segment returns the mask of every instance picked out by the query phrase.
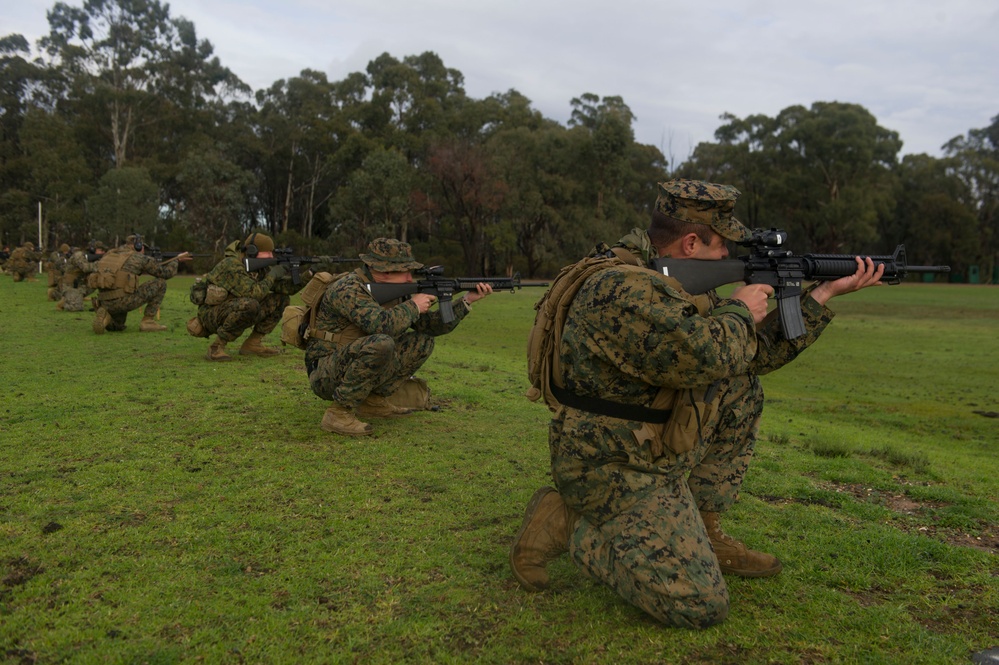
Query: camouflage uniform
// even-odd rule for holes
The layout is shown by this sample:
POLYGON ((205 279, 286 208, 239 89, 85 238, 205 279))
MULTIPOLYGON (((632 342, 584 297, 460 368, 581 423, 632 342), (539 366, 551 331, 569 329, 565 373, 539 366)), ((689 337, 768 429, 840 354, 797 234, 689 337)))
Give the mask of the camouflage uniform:
MULTIPOLYGON (((601 415, 565 406, 555 411, 549 434, 552 474, 562 500, 579 518, 570 524, 569 552, 576 565, 590 577, 610 586, 622 597, 667 625, 700 628, 723 621, 729 612, 727 588, 699 512, 723 513, 735 500, 754 449, 764 396, 757 376, 780 368, 815 340, 834 314, 805 295, 801 303, 808 334, 789 342, 783 337, 775 312, 757 327, 750 313, 740 301, 719 298, 715 291, 700 297, 685 293, 678 283, 651 270, 629 270, 620 265, 597 272, 583 283, 569 310, 562 337, 561 358, 566 389, 577 395, 618 403, 668 409, 691 417, 693 428, 684 430, 676 423, 656 424, 601 415)), ((635 229, 617 245, 628 250, 635 264, 646 266, 657 254, 645 231, 635 229)))
POLYGON ((453 304, 454 320, 445 325, 438 310, 420 314, 416 304, 409 299, 379 305, 363 285, 374 281, 368 267, 363 266, 331 283, 320 300, 316 314, 316 329, 337 336, 333 341, 312 337, 307 344, 305 358, 311 388, 318 397, 346 407, 355 408, 369 395, 388 396, 395 392, 433 353, 434 337, 452 332, 470 310, 463 298, 453 304))
POLYGON ((119 271, 137 276, 149 275, 154 278, 138 285, 132 293, 124 293, 122 289, 99 289, 98 297, 99 301, 98 318, 102 316, 101 309, 105 310, 110 317, 103 330, 122 331, 126 329, 127 313, 145 305, 144 319, 151 319, 157 315, 165 295, 167 287, 166 281, 177 274, 178 262, 172 261, 162 265, 154 259, 136 251, 128 240, 125 244, 109 251, 102 259, 123 253, 128 254, 119 271))
POLYGON ((201 304, 198 309, 198 317, 207 336, 213 333, 223 342, 230 342, 236 339, 247 329, 253 327, 253 332, 265 335, 272 331, 280 320, 284 310, 290 303, 290 296, 302 289, 309 278, 303 278, 300 284, 294 284, 289 276, 275 280, 265 272, 248 273, 242 261, 241 247, 243 243, 236 241, 227 246, 224 257, 206 276, 207 282, 226 290, 229 294, 224 302, 215 305, 201 304))
POLYGON ((35 280, 33 276, 37 270, 37 264, 42 258, 40 253, 35 250, 33 243, 27 242, 20 247, 14 249, 11 253, 6 265, 6 267, 10 272, 15 282, 19 282, 25 280, 35 280))
POLYGON ((60 286, 70 255, 70 247, 66 244, 62 244, 58 249, 50 254, 45 266, 48 274, 48 284, 49 288, 47 294, 48 300, 55 301, 59 299, 60 286))
POLYGON ((60 294, 61 310, 73 312, 83 311, 85 299, 95 290, 87 285, 87 275, 96 269, 97 261, 89 262, 87 250, 79 249, 70 256, 60 282, 60 294))

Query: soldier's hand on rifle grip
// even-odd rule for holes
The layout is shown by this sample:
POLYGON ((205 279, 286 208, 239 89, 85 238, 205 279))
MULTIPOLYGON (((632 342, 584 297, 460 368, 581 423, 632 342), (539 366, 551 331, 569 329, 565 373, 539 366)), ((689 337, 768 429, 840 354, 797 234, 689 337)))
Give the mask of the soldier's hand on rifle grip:
POLYGON ((751 284, 737 288, 732 294, 730 298, 742 301, 749 310, 753 318, 755 323, 760 324, 767 315, 768 304, 768 300, 774 293, 774 288, 767 284, 751 284))
POLYGON ((870 257, 862 258, 856 257, 858 268, 854 274, 836 280, 820 283, 811 293, 812 298, 821 305, 825 305, 827 301, 833 297, 857 291, 870 286, 880 285, 885 268, 885 263, 879 263, 875 265, 870 257))
POLYGON ((412 301, 416 304, 421 315, 422 314, 427 313, 432 305, 436 302, 437 298, 431 294, 417 293, 411 296, 412 301))

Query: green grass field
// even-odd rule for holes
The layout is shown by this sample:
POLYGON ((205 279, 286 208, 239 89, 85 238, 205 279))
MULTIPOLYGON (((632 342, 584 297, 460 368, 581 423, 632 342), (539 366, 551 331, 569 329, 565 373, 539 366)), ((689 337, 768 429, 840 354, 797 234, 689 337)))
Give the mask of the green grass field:
POLYGON ((662 627, 578 573, 565 557, 552 565, 553 589, 533 596, 522 592, 509 574, 506 554, 534 489, 548 482, 547 410, 526 400, 524 348, 540 289, 498 294, 482 302, 456 332, 442 339, 423 372, 439 410, 375 423, 375 436, 352 440, 325 433, 317 427, 326 405, 309 391, 300 351, 217 364, 203 360, 208 341, 187 336, 189 278, 172 279, 161 319, 169 332, 140 334, 135 312, 125 333, 93 335, 90 312, 65 314, 46 301, 44 283, 17 283, 0 275, 0 387, 0 661, 15 663, 652 663, 970 663, 973 654, 999 645, 999 288, 918 284, 869 290, 833 301, 838 316, 821 341, 790 366, 763 379, 768 398, 756 460, 725 526, 729 532, 782 558, 783 574, 763 580, 729 579, 732 607, 729 621, 701 633, 662 627))

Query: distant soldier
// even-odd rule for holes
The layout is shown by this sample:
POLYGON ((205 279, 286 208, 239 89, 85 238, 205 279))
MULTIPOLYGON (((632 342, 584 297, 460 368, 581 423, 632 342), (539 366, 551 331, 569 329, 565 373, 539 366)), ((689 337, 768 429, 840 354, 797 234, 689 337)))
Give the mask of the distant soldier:
POLYGON ((37 270, 37 264, 41 259, 41 255, 36 251, 33 243, 29 241, 24 243, 23 245, 13 250, 7 263, 7 267, 10 271, 15 282, 28 281, 37 281, 34 275, 37 270))
POLYGON ((189 256, 183 255, 162 264, 150 257, 145 256, 141 236, 129 235, 123 245, 108 251, 97 264, 96 269, 88 278, 88 285, 99 290, 99 304, 93 324, 95 334, 102 334, 106 331, 125 331, 128 312, 145 305, 144 315, 139 327, 140 332, 163 331, 167 328, 156 321, 167 287, 166 281, 177 273, 178 265, 177 261, 190 260, 189 256), (138 284, 140 275, 151 275, 154 279, 138 284))
POLYGON ((89 260, 88 255, 104 256, 105 246, 101 241, 92 241, 87 249, 78 249, 74 251, 67 262, 60 284, 60 298, 56 306, 57 310, 73 312, 83 311, 85 299, 95 290, 86 284, 88 275, 96 270, 99 259, 94 261, 89 260))
POLYGON ((52 252, 49 256, 45 266, 48 276, 48 287, 47 296, 49 301, 58 301, 60 292, 60 286, 63 274, 67 266, 68 260, 71 254, 70 246, 64 242, 57 250, 52 252))
POLYGON ((285 309, 290 303, 290 296, 301 290, 308 281, 308 276, 295 285, 283 265, 275 264, 267 271, 248 273, 243 262, 244 257, 257 258, 273 258, 274 240, 263 233, 252 233, 242 242, 237 240, 226 247, 224 258, 206 275, 204 301, 199 304, 197 316, 188 323, 188 331, 195 336, 209 337, 215 333, 216 339, 209 347, 206 358, 211 361, 227 361, 232 359, 225 351, 226 344, 237 339, 246 329, 253 329, 239 349, 239 354, 266 357, 278 355, 280 350, 262 344, 262 339, 276 327, 285 309))

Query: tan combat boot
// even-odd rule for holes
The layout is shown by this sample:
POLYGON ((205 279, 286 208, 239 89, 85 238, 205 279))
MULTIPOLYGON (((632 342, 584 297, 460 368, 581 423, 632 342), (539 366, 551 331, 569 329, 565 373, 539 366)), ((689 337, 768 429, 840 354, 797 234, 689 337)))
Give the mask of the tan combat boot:
POLYGON ((233 359, 225 351, 225 349, 227 342, 219 338, 217 338, 210 346, 206 355, 206 359, 210 361, 229 361, 233 359))
POLYGON ((526 509, 522 525, 514 540, 510 553, 510 565, 516 579, 525 590, 535 592, 545 589, 549 584, 549 577, 545 568, 548 563, 568 551, 569 540, 578 516, 567 507, 556 490, 550 487, 544 487, 535 492, 526 509))
POLYGON ((142 319, 139 326, 139 332, 158 332, 167 330, 166 326, 158 323, 155 319, 155 315, 149 314, 145 314, 142 319))
POLYGON ((260 333, 254 332, 249 335, 240 348, 239 353, 242 355, 254 355, 262 357, 270 357, 281 354, 281 350, 265 346, 261 343, 264 335, 260 333))
POLYGON ((325 431, 350 436, 361 436, 370 435, 373 431, 371 425, 363 422, 358 419, 350 408, 334 403, 326 411, 321 422, 321 428, 325 431))
POLYGON ((56 309, 60 311, 64 311, 65 302, 65 298, 61 298, 57 301, 56 305, 56 309))
POLYGON ((95 334, 103 334, 111 319, 109 312, 103 307, 98 307, 96 311, 92 326, 95 334))
POLYGON ((705 525, 710 542, 718 560, 722 573, 746 577, 765 577, 775 575, 782 571, 782 564, 775 556, 749 549, 744 543, 729 536, 722 531, 720 524, 720 514, 715 512, 701 512, 700 514, 705 525))
POLYGON ((368 396, 357 409, 357 415, 366 418, 376 418, 397 417, 407 415, 413 411, 410 409, 396 406, 388 402, 386 397, 370 394, 368 396))

